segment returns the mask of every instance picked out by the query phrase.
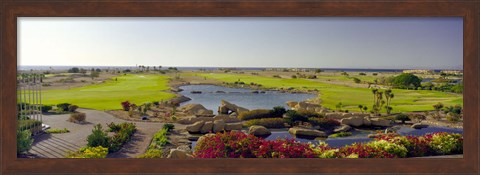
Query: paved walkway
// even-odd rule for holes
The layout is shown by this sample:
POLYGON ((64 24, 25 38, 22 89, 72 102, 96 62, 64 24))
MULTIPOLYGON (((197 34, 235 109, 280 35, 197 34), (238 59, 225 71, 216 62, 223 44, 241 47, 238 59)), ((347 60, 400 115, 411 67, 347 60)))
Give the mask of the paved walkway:
MULTIPOLYGON (((86 139, 88 135, 90 135, 94 125, 99 123, 102 124, 104 129, 109 128, 105 125, 112 122, 116 123, 127 122, 131 122, 125 120, 116 118, 108 113, 102 111, 82 109, 78 109, 78 111, 86 113, 86 119, 87 123, 83 124, 78 124, 66 121, 71 114, 51 115, 43 115, 43 123, 51 126, 51 128, 58 129, 66 128, 71 131, 69 133, 55 134, 45 134, 36 136, 32 148, 29 152, 45 158, 64 158, 68 151, 74 151, 81 147, 85 146, 87 143, 86 139)), ((153 136, 158 130, 162 128, 163 123, 143 122, 134 122, 137 127, 137 131, 130 142, 125 145, 119 152, 109 155, 109 157, 118 157, 120 158, 135 157, 145 152, 153 136)))

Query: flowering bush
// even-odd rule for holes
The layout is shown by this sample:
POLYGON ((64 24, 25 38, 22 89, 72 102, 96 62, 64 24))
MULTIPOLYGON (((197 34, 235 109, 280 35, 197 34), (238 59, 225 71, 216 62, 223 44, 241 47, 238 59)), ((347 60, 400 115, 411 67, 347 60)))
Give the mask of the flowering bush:
POLYGON ((129 111, 130 107, 130 105, 131 105, 129 101, 123 101, 125 102, 121 102, 122 107, 124 111, 129 111))
POLYGON ((357 143, 339 148, 333 148, 322 142, 317 145, 296 142, 292 139, 282 140, 266 140, 240 132, 233 132, 219 133, 202 137, 198 142, 195 148, 194 156, 198 158, 299 158, 311 158, 315 157, 322 158, 391 158, 414 157, 443 154, 451 154, 462 153, 463 139, 461 134, 438 133, 428 134, 424 136, 401 136, 394 134, 385 134, 377 136, 374 141, 365 144, 357 143))
POLYGON ((381 149, 391 154, 393 154, 399 157, 406 157, 408 150, 403 145, 399 144, 392 143, 385 140, 378 140, 376 141, 370 142, 366 145, 373 147, 374 148, 381 149))
POLYGON ((379 147, 375 147, 367 144, 362 144, 356 143, 351 145, 343 147, 339 149, 339 153, 340 157, 351 158, 395 158, 399 156, 392 154, 386 151, 379 147))
POLYGON ((198 158, 252 158, 256 157, 255 152, 259 147, 262 143, 263 139, 261 139, 252 135, 248 135, 244 133, 240 132, 233 132, 218 133, 212 136, 207 136, 203 139, 199 139, 195 148, 194 156, 198 158))
POLYGON ((307 144, 304 144, 296 142, 292 139, 289 139, 285 140, 273 140, 275 141, 262 140, 262 143, 258 149, 258 152, 256 152, 256 157, 263 158, 312 158, 317 157, 315 153, 311 147, 307 144))
POLYGON ((84 147, 79 149, 79 151, 67 154, 67 158, 105 158, 108 153, 108 148, 105 148, 101 146, 96 146, 98 147, 84 147))
POLYGON ((458 134, 450 134, 443 132, 441 133, 435 133, 426 135, 425 137, 430 140, 429 145, 436 153, 441 154, 446 154, 459 153, 463 152, 463 139, 462 135, 458 134))

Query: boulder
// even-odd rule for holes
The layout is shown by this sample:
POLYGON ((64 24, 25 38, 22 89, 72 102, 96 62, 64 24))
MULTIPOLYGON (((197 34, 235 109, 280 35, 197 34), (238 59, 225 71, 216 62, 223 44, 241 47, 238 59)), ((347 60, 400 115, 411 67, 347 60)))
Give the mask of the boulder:
POLYGON ((364 117, 363 121, 363 125, 366 126, 371 126, 372 124, 372 123, 369 117, 364 117))
POLYGON ((224 129, 227 131, 237 130, 241 130, 243 126, 242 123, 226 123, 224 129))
POLYGON ((200 121, 196 122, 193 124, 186 126, 186 130, 190 133, 196 133, 200 132, 203 127, 203 125, 206 123, 203 121, 200 121))
POLYGON ((193 156, 192 156, 185 151, 186 150, 176 149, 171 149, 169 155, 166 157, 168 158, 185 159, 189 158, 193 158, 193 156))
POLYGON ((205 122, 210 121, 214 121, 214 118, 210 117, 203 117, 190 116, 190 117, 182 118, 176 122, 178 123, 188 125, 188 124, 192 124, 199 121, 203 121, 205 122))
POLYGON ((426 128, 430 125, 420 123, 416 123, 412 125, 411 128, 418 129, 426 128))
POLYGON ((321 106, 317 104, 309 103, 310 102, 301 101, 303 102, 299 102, 295 105, 294 109, 299 110, 316 111, 317 111, 321 110, 321 106))
POLYGON ((288 106, 293 109, 294 107, 295 109, 295 106, 299 103, 297 102, 292 101, 288 101, 286 102, 287 106, 288 106))
POLYGON ((342 115, 338 113, 325 113, 325 117, 328 119, 342 119, 342 115))
POLYGON ((183 111, 185 114, 190 115, 212 115, 214 111, 206 109, 203 105, 199 104, 188 104, 186 105, 181 107, 179 110, 183 111))
POLYGON ((327 137, 327 134, 325 132, 317 130, 309 129, 305 128, 293 127, 295 128, 291 128, 287 131, 293 135, 299 136, 316 137, 327 137))
POLYGON ((222 120, 226 122, 224 123, 232 123, 241 122, 241 120, 233 116, 224 115, 220 114, 221 115, 218 115, 214 117, 213 116, 213 120, 222 120))
POLYGON ((349 125, 341 124, 343 125, 337 126, 335 127, 333 131, 336 133, 341 132, 346 132, 352 129, 349 125))
POLYGON ((213 122, 209 121, 210 122, 205 122, 205 124, 201 127, 200 132, 201 133, 208 133, 212 131, 214 124, 213 122))
POLYGON ((344 118, 339 121, 341 122, 339 123, 349 125, 351 126, 358 127, 362 125, 363 125, 363 121, 364 119, 363 117, 353 116, 354 117, 344 118))
POLYGON ((271 133, 266 127, 257 125, 252 125, 254 126, 250 126, 250 129, 249 127, 248 133, 256 136, 263 136, 270 135, 271 133))
POLYGON ((169 99, 170 103, 177 104, 178 104, 189 101, 192 99, 185 96, 181 95, 181 96, 174 98, 170 100, 169 99))
POLYGON ((216 120, 212 123, 214 124, 213 127, 212 131, 214 132, 214 133, 223 131, 225 127, 226 124, 224 120, 216 120))
POLYGON ((348 118, 354 116, 350 113, 343 113, 342 116, 342 118, 348 118))
POLYGON ((236 112, 237 114, 243 112, 249 111, 248 109, 241 107, 240 107, 236 105, 231 103, 224 100, 221 100, 221 104, 218 109, 219 114, 228 114, 228 112, 236 112))
POLYGON ((374 126, 378 126, 385 127, 391 126, 390 121, 385 119, 377 118, 372 118, 371 120, 371 124, 374 126))
POLYGON ((206 134, 198 138, 197 143, 197 144, 201 142, 203 142, 204 139, 210 137, 215 136, 215 134, 211 133, 207 134, 206 134))

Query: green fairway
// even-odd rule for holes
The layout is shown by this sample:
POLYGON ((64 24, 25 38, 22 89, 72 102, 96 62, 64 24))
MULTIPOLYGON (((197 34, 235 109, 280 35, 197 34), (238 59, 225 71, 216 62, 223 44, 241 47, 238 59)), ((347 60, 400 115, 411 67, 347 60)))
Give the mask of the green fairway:
MULTIPOLYGON (((306 79, 289 79, 268 77, 247 75, 216 73, 204 73, 196 75, 225 82, 229 82, 242 81, 248 84, 252 82, 260 84, 268 88, 288 88, 292 87, 296 89, 318 89, 320 92, 320 97, 322 101, 322 105, 335 110, 335 105, 340 102, 344 105, 343 109, 348 109, 352 111, 359 111, 358 105, 367 105, 370 109, 373 104, 373 95, 370 88, 357 88, 325 83, 306 79)), ((422 90, 412 90, 392 89, 395 96, 391 103, 393 110, 392 112, 403 112, 418 111, 433 110, 432 104, 433 105, 441 101, 446 106, 459 104, 462 105, 463 101, 462 95, 458 94, 444 93, 445 92, 422 90)))
POLYGON ((165 100, 175 97, 175 94, 164 92, 162 92, 169 89, 168 82, 170 77, 159 75, 126 75, 117 77, 117 81, 115 81, 115 77, 101 84, 92 85, 64 90, 47 90, 42 92, 42 103, 53 105, 64 102, 74 104, 80 107, 102 110, 106 110, 121 109, 120 102, 128 100, 139 105, 146 102, 165 100))

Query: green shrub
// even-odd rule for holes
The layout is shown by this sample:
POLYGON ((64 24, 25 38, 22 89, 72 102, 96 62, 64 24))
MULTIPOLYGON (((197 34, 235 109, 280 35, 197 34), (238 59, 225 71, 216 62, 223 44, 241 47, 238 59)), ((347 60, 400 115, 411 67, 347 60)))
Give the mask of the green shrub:
POLYGON ((287 123, 285 119, 281 118, 263 118, 261 119, 255 119, 249 120, 244 123, 244 126, 251 127, 249 126, 258 125, 263 126, 267 128, 285 128, 285 123, 287 123))
POLYGON ((273 107, 273 110, 271 111, 272 115, 277 116, 281 116, 286 113, 286 109, 282 106, 277 106, 273 107))
POLYGON ((130 140, 132 136, 135 132, 136 131, 136 127, 134 123, 128 123, 127 122, 119 124, 121 129, 117 131, 114 136, 108 138, 109 147, 109 152, 115 152, 121 149, 122 145, 126 143, 130 140))
POLYGON ((21 154, 28 151, 32 146, 33 140, 31 136, 31 132, 29 130, 25 130, 21 131, 22 130, 17 130, 17 154, 21 154))
POLYGON ((84 122, 86 118, 86 114, 85 113, 77 112, 79 113, 74 113, 70 114, 70 117, 68 121, 73 122, 84 122))
POLYGON ((60 133, 66 133, 71 132, 66 128, 62 129, 49 129, 45 132, 53 134, 60 133))
POLYGON ((320 118, 310 118, 309 117, 308 122, 315 126, 320 126, 320 128, 328 130, 330 130, 334 129, 334 127, 341 125, 339 124, 341 123, 336 120, 332 119, 320 118))
POLYGON ((76 105, 72 105, 68 106, 68 111, 71 112, 75 112, 78 108, 78 106, 76 105))
POLYGON ((52 110, 52 106, 48 105, 44 105, 46 106, 41 106, 41 112, 44 113, 48 112, 48 111, 52 110))
POLYGON ((167 136, 168 131, 166 130, 168 129, 164 128, 155 133, 152 139, 152 141, 150 145, 149 144, 149 149, 160 149, 164 146, 169 143, 167 136))
POLYGON ((436 133, 432 135, 431 140, 429 144, 430 147, 439 154, 446 154, 461 153, 463 150, 463 138, 461 134, 456 134, 440 133, 436 133))
POLYGON ((286 115, 286 116, 285 120, 291 125, 295 122, 300 121, 304 122, 308 121, 308 117, 304 115, 302 115, 298 112, 294 110, 288 110, 285 115, 286 115))
POLYGON ((276 116, 272 114, 272 110, 262 109, 256 109, 249 111, 240 113, 238 117, 239 119, 244 120, 258 119, 263 118, 277 118, 282 116, 276 116))
POLYGON ((399 114, 395 116, 395 120, 401 120, 402 123, 405 123, 405 121, 410 121, 411 120, 408 115, 401 113, 403 114, 399 114))
POLYGON ((297 113, 302 116, 309 118, 314 117, 321 118, 324 116, 314 111, 304 110, 297 110, 297 113))
POLYGON ((37 120, 29 119, 27 120, 18 120, 18 129, 22 131, 25 130, 29 130, 27 129, 34 128, 36 126, 41 126, 42 122, 37 120))
POLYGON ((158 149, 149 149, 146 151, 147 152, 141 155, 137 157, 139 158, 162 158, 162 150, 158 149))
POLYGON ((67 103, 61 103, 56 105, 59 110, 64 111, 68 111, 69 107, 71 104, 67 103))
POLYGON ((84 147, 79 149, 79 151, 71 153, 70 153, 65 157, 70 158, 106 158, 106 156, 108 153, 108 148, 102 147, 103 146, 99 146, 95 147, 84 147))
POLYGON ((166 130, 169 131, 173 130, 175 126, 174 125, 170 123, 167 123, 163 125, 163 129, 164 128, 168 129, 166 130))
POLYGON ((446 117, 447 120, 451 122, 459 122, 461 117, 460 114, 456 114, 456 113, 449 112, 446 117))
POLYGON ((101 146, 107 148, 109 148, 109 139, 107 133, 102 129, 102 125, 98 124, 96 125, 95 125, 92 131, 92 135, 91 133, 88 137, 87 135, 87 145, 90 147, 94 147, 101 146))
POLYGON ((341 132, 337 133, 334 134, 330 135, 329 134, 329 138, 332 138, 345 137, 351 136, 353 134, 350 132, 341 132))
POLYGON ((121 130, 121 126, 120 124, 116 124, 112 122, 106 125, 109 127, 109 130, 107 131, 112 132, 117 132, 121 130))

